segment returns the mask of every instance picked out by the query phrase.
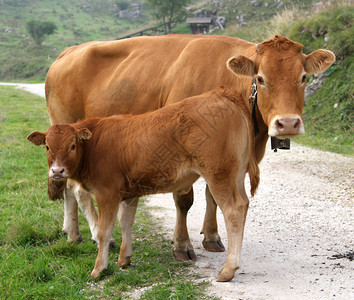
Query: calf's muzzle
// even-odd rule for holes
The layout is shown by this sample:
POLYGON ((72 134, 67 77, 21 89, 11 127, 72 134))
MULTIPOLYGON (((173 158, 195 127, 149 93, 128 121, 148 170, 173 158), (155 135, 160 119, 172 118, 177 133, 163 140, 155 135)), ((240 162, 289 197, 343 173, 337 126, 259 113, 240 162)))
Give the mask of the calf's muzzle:
POLYGON ((55 180, 61 180, 67 178, 68 176, 64 168, 63 167, 53 166, 55 167, 51 167, 49 171, 49 177, 55 180))

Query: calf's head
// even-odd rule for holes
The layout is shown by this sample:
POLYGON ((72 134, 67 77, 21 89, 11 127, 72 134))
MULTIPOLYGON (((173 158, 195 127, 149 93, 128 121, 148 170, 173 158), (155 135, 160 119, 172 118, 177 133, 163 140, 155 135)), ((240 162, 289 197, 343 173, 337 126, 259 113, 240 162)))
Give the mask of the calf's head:
POLYGON ((49 170, 48 177, 56 180, 62 180, 74 176, 81 162, 83 152, 81 143, 85 140, 90 139, 92 135, 90 131, 86 128, 78 129, 71 125, 54 125, 49 128, 47 132, 33 132, 26 138, 31 142, 38 146, 43 144, 46 148, 46 153, 49 170))
POLYGON ((281 36, 275 36, 274 38, 257 45, 255 54, 250 58, 243 56, 238 56, 230 58, 227 63, 227 67, 235 74, 242 77, 251 77, 256 79, 258 101, 257 99, 258 107, 264 121, 268 128, 268 135, 280 138, 290 138, 305 133, 302 115, 302 111, 304 103, 304 93, 306 81, 306 76, 310 74, 324 72, 335 60, 335 56, 331 51, 320 49, 315 51, 308 55, 301 53, 302 45, 281 36))

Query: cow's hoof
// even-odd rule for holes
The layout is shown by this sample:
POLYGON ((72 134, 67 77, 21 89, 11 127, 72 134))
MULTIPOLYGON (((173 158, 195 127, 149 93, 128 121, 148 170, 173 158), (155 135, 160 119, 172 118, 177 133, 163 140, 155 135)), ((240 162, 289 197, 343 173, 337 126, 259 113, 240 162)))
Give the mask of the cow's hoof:
POLYGON ((194 251, 194 250, 183 251, 179 250, 173 250, 173 254, 177 261, 196 261, 197 259, 196 255, 194 251))
POLYGON ((219 274, 217 278, 217 282, 226 282, 231 281, 234 277, 235 273, 238 268, 234 269, 229 269, 223 268, 221 272, 219 274))
POLYGON ((120 257, 118 260, 118 266, 122 268, 123 268, 131 264, 131 256, 127 256, 121 259, 120 257))
POLYGON ((206 241, 205 238, 202 242, 203 245, 205 249, 206 250, 210 252, 224 252, 225 250, 225 248, 221 240, 213 241, 206 241))

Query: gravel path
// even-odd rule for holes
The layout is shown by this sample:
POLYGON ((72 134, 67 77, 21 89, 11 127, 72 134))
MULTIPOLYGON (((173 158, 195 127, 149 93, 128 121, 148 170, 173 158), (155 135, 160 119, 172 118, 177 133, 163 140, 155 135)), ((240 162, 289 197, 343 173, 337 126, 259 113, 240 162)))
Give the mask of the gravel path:
MULTIPOLYGON (((194 186, 195 201, 188 215, 188 225, 190 236, 198 258, 193 271, 204 276, 204 280, 210 281, 209 295, 229 299, 288 299, 354 299, 354 262, 347 257, 336 259, 333 255, 346 255, 354 252, 354 241, 353 181, 354 162, 353 158, 307 148, 293 143, 290 151, 280 150, 276 153, 271 152, 268 144, 266 154, 260 166, 261 172, 261 181, 256 197, 250 199, 250 206, 246 223, 241 267, 232 281, 227 283, 217 283, 215 279, 226 259, 226 253, 211 253, 204 250, 201 244, 202 237, 199 233, 201 229, 204 216, 205 206, 204 194, 205 184, 201 178, 194 186)), ((164 224, 166 236, 172 240, 174 227, 175 211, 173 199, 170 194, 150 196, 147 203, 151 208, 151 212, 164 224)), ((0 83, 7 85, 13 85, 44 97, 44 84, 16 84, 0 83)), ((222 215, 218 209, 219 232, 227 248, 226 233, 222 215)), ((249 186, 247 178, 247 191, 249 186)))
POLYGON ((0 82, 0 85, 12 86, 16 86, 16 87, 27 91, 40 96, 45 98, 44 83, 34 84, 11 83, 0 82))
MULTIPOLYGON (((292 143, 291 150, 280 150, 276 153, 270 151, 270 145, 267 145, 267 153, 260 165, 261 175, 261 182, 255 198, 250 198, 250 206, 246 223, 242 257, 242 266, 230 283, 217 283, 215 279, 226 259, 226 253, 211 253, 204 250, 201 244, 202 237, 199 233, 201 229, 205 210, 204 181, 200 180, 194 185, 195 201, 188 215, 188 226, 191 240, 198 258, 194 272, 202 275, 212 283, 208 294, 229 299, 354 299, 354 262, 347 258, 333 259, 332 255, 347 254, 354 251, 353 236, 354 213, 353 208, 353 181, 354 159, 348 157, 312 149, 292 143)), ((158 217, 165 226, 166 237, 172 239, 175 217, 174 201, 170 194, 150 196, 148 202, 154 216, 158 217)), ((225 226, 220 209, 218 211, 219 232, 226 247, 227 244, 225 226)), ((248 191, 249 189, 248 178, 246 180, 248 191)))

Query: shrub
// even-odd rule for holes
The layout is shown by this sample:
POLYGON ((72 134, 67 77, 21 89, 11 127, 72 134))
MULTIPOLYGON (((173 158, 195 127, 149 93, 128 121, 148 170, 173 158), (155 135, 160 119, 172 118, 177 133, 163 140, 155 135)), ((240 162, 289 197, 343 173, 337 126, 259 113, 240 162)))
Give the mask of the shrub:
POLYGON ((29 34, 34 40, 37 45, 41 45, 46 36, 54 33, 54 32, 57 28, 55 24, 49 21, 31 20, 27 22, 26 27, 29 34))

